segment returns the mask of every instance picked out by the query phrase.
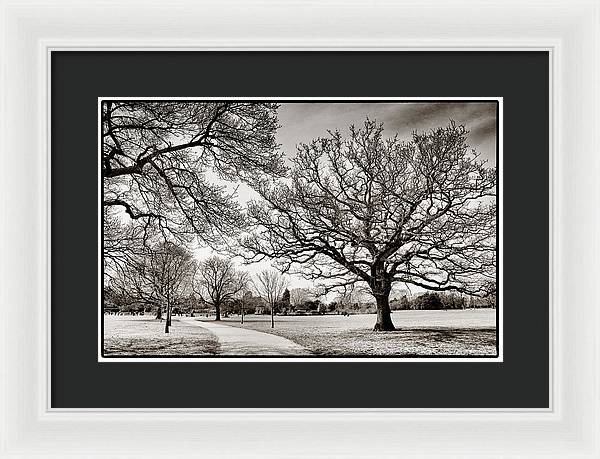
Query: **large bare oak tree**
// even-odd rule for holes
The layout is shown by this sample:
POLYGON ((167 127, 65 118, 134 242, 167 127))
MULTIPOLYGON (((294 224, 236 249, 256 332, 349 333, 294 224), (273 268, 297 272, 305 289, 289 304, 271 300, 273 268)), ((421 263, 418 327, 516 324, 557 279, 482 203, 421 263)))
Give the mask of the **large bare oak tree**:
POLYGON ((368 286, 377 303, 376 330, 394 330, 389 308, 389 296, 394 282, 402 282, 433 290, 452 290, 483 295, 487 284, 496 277, 496 171, 479 158, 478 154, 468 148, 465 128, 454 123, 426 132, 414 132, 411 139, 404 141, 397 137, 384 138, 382 124, 367 120, 361 129, 351 126, 348 139, 338 131, 299 146, 288 181, 264 181, 256 188, 263 199, 251 202, 247 211, 254 229, 241 241, 249 260, 276 259, 284 271, 296 270, 311 279, 322 280, 329 288, 347 286, 358 282, 368 286))

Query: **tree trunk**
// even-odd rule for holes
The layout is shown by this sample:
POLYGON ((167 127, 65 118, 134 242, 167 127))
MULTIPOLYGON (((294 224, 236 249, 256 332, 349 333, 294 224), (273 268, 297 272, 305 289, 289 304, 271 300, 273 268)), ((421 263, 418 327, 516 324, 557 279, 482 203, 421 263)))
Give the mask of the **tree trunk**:
POLYGON ((221 319, 221 317, 220 304, 216 303, 215 306, 216 314, 215 321, 220 321, 221 319))
POLYGON ((386 295, 380 295, 376 296, 377 312, 377 319, 376 323, 374 327, 374 331, 394 331, 395 329, 391 319, 391 311, 389 305, 389 293, 386 295))
POLYGON ((244 309, 245 308, 241 307, 241 324, 245 323, 244 322, 244 309))
POLYGON ((274 309, 272 305, 271 308, 271 328, 274 328, 274 309))
POLYGON ((156 319, 163 321, 162 320, 162 307, 160 306, 157 307, 156 319))
POLYGON ((170 321, 170 308, 167 304, 166 312, 165 329, 165 333, 169 333, 170 321))

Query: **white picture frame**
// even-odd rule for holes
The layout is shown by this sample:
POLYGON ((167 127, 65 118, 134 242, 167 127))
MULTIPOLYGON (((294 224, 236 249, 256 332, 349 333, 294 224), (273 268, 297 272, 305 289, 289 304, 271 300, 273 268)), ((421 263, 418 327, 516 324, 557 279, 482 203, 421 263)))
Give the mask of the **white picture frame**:
POLYGON ((0 2, 1 71, 0 156, 0 378, 0 457, 279 457, 521 457, 600 458, 600 315, 595 285, 600 277, 599 237, 600 107, 600 3, 593 0, 529 0, 525 2, 430 0, 419 2, 298 1, 127 1, 91 0, 86 2, 17 0, 0 2), (550 54, 550 268, 551 404, 550 409, 456 410, 228 410, 224 409, 156 410, 56 409, 49 406, 50 203, 49 58, 51 50, 547 50, 550 54))

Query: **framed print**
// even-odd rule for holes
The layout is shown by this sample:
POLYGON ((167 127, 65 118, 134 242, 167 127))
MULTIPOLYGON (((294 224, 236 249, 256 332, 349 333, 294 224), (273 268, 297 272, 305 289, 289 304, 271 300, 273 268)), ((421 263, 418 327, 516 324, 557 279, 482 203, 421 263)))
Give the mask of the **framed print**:
POLYGON ((597 313, 594 280, 599 275, 597 236, 598 68, 599 11, 596 2, 528 2, 519 6, 435 2, 417 5, 319 3, 310 9, 294 2, 160 3, 107 5, 92 1, 80 5, 54 0, 46 4, 3 2, 1 163, 0 266, 2 320, 0 457, 43 456, 164 457, 465 457, 600 457, 597 313))

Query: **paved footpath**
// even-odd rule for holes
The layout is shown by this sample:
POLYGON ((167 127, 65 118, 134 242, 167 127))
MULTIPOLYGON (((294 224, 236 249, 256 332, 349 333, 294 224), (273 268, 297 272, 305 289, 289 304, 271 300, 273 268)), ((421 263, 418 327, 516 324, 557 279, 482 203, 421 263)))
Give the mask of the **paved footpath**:
POLYGON ((311 353, 300 345, 292 341, 282 337, 254 330, 237 327, 228 326, 214 321, 203 321, 191 318, 189 318, 184 322, 207 329, 217 336, 220 346, 220 350, 219 355, 253 356, 276 355, 308 355, 311 353))

